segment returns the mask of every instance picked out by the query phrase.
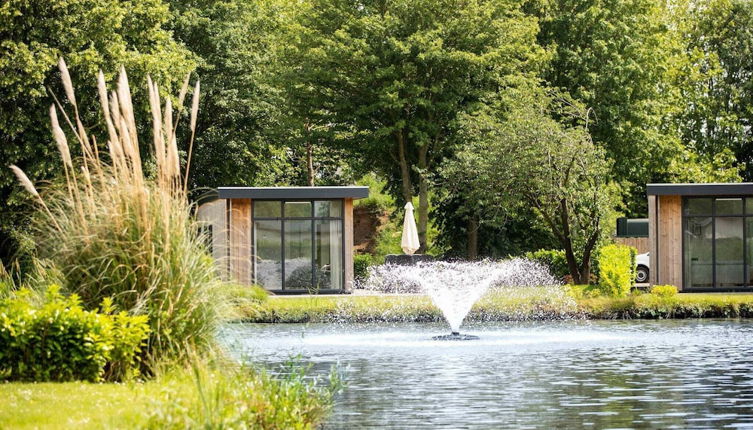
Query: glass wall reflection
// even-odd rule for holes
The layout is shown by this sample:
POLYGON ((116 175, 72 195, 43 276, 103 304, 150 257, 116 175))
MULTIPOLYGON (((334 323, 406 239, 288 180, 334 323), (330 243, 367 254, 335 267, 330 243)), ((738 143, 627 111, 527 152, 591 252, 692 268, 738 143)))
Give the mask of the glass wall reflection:
POLYGON ((712 217, 692 217, 686 219, 686 228, 684 233, 685 255, 685 283, 690 287, 713 287, 713 228, 712 217))
POLYGON ((285 255, 285 289, 307 289, 311 288, 313 280, 312 263, 312 221, 308 220, 285 220, 285 239, 284 243, 285 255))
POLYGON ((256 282, 268 289, 282 289, 282 248, 281 221, 277 220, 261 220, 254 222, 254 266, 253 264, 256 282))
POLYGON ((340 221, 332 220, 316 220, 315 225, 316 287, 319 289, 342 289, 343 285, 342 276, 343 272, 342 267, 342 259, 343 255, 342 246, 343 242, 342 229, 342 225, 340 221))

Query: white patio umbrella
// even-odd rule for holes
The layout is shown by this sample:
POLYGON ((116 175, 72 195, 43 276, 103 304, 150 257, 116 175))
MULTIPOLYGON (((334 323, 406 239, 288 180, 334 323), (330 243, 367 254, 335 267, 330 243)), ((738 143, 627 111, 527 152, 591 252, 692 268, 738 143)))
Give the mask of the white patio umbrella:
POLYGON ((401 243, 401 247, 405 254, 412 255, 419 249, 420 245, 416 224, 413 212, 414 208, 411 202, 409 202, 404 206, 405 210, 405 216, 401 243))

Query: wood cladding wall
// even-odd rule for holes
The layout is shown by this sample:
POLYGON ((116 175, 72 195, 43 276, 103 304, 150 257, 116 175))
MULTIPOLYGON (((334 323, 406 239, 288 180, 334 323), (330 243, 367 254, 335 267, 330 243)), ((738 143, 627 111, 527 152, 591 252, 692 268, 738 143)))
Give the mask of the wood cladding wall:
POLYGON ((650 281, 652 285, 661 285, 665 284, 674 285, 681 289, 683 281, 682 266, 682 198, 678 196, 664 196, 649 196, 649 210, 650 268, 650 281))
POLYGON ((353 252, 354 252, 354 230, 353 207, 353 199, 345 199, 344 202, 343 214, 344 230, 343 232, 344 236, 344 273, 343 286, 346 291, 352 291, 353 287, 354 275, 353 252))
POLYGON ((233 279, 242 284, 252 284, 251 271, 251 221, 252 201, 249 199, 231 199, 229 207, 229 225, 230 256, 229 260, 230 268, 230 272, 233 279))
POLYGON ((614 237, 613 239, 615 243, 630 246, 636 248, 638 254, 649 252, 649 237, 614 237))

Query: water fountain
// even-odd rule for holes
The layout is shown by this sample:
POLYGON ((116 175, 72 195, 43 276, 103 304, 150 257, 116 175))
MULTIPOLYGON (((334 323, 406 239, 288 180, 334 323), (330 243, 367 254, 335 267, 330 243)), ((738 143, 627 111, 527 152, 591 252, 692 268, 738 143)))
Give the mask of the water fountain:
POLYGON ((368 289, 402 293, 410 292, 427 294, 435 305, 440 309, 451 330, 449 335, 433 336, 433 340, 475 340, 477 336, 460 333, 460 326, 475 303, 492 287, 528 287, 560 284, 542 264, 525 259, 512 259, 501 261, 486 260, 475 262, 421 262, 414 265, 384 265, 371 268, 369 278, 364 287, 368 289))

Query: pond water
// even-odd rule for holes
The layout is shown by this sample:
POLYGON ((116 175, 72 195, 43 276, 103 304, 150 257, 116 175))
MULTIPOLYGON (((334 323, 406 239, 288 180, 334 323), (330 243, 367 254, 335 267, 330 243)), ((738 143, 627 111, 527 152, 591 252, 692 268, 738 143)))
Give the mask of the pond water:
POLYGON ((584 321, 472 325, 462 331, 480 336, 478 341, 431 341, 431 336, 447 332, 445 324, 356 325, 322 324, 297 325, 234 325, 228 334, 233 350, 248 358, 274 367, 299 354, 302 362, 311 364, 313 373, 325 375, 336 365, 346 385, 325 428, 334 429, 367 428, 457 428, 480 429, 503 428, 753 428, 753 321, 678 321, 588 322, 584 321))

